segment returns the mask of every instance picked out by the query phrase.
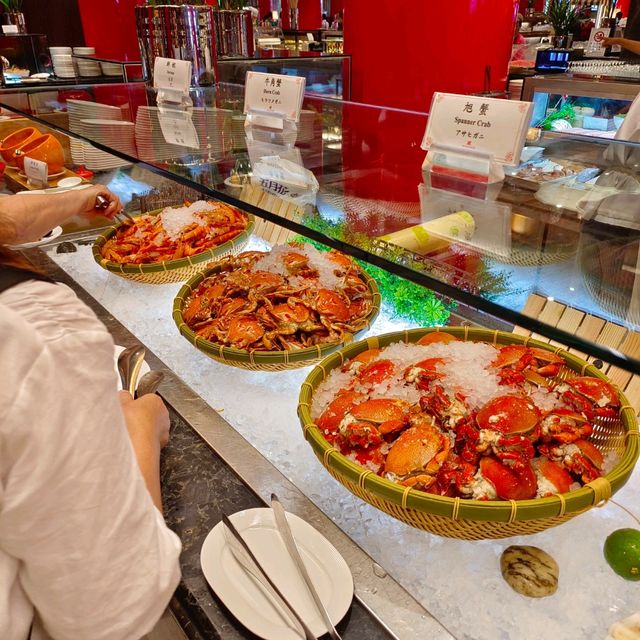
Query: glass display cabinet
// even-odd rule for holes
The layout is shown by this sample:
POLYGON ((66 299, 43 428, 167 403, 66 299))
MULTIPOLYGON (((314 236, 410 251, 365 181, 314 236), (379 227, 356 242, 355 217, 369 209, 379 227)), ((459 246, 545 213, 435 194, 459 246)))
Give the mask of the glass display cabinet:
MULTIPOLYGON (((377 282, 382 298, 380 313, 366 336, 428 326, 486 327, 538 339, 586 359, 626 391, 633 415, 625 446, 634 462, 638 444, 636 415, 640 407, 640 304, 640 213, 638 209, 640 145, 545 132, 525 153, 527 162, 508 171, 504 181, 481 189, 421 172, 425 153, 419 147, 428 115, 306 96, 295 143, 281 148, 246 137, 239 99, 243 87, 202 90, 202 105, 189 112, 198 143, 189 149, 166 139, 147 92, 136 85, 123 85, 110 95, 93 91, 90 100, 66 100, 69 129, 3 103, 3 108, 37 127, 68 138, 67 169, 77 169, 77 149, 94 162, 94 178, 119 194, 131 214, 198 199, 217 199, 254 215, 257 222, 246 249, 259 251, 292 239, 309 241, 352 255, 377 282), (87 114, 109 112, 104 106, 120 109, 115 119, 131 120, 133 148, 107 144, 100 127, 79 127, 87 114), (313 174, 296 193, 264 172, 264 156, 283 158, 313 174), (468 234, 442 225, 443 218, 462 212, 473 220, 468 234), (432 230, 436 232, 427 238, 414 229, 432 230)), ((265 504, 274 490, 288 509, 314 525, 345 556, 355 580, 355 600, 338 630, 347 638, 570 638, 577 640, 605 637, 610 625, 638 610, 640 583, 626 581, 612 571, 603 557, 604 540, 615 528, 638 527, 640 478, 637 468, 612 498, 564 523, 538 533, 491 540, 465 540, 431 534, 404 523, 363 500, 332 478, 306 441, 297 416, 299 392, 311 367, 274 372, 244 370, 212 360, 181 336, 172 318, 172 304, 182 284, 148 285, 118 277, 96 264, 91 249, 100 228, 87 229, 77 220, 56 239, 26 251, 27 256, 74 289, 98 313, 119 344, 144 343, 149 364, 167 373, 159 392, 171 407, 174 436, 162 462, 167 521, 183 538, 183 577, 171 607, 190 638, 251 637, 207 587, 198 559, 202 542, 222 513, 265 504), (559 566, 559 589, 547 598, 529 599, 511 590, 500 574, 500 555, 513 544, 534 545, 553 555, 559 566)), ((541 81, 535 90, 552 94, 565 92, 541 81)), ((422 492, 409 490, 409 502, 422 492)))
POLYGON ((638 65, 627 65, 609 61, 583 62, 584 68, 581 73, 579 66, 571 73, 552 76, 541 76, 525 77, 521 100, 532 101, 534 105, 531 126, 558 132, 609 139, 614 137, 617 131, 624 121, 628 109, 640 90, 638 65))

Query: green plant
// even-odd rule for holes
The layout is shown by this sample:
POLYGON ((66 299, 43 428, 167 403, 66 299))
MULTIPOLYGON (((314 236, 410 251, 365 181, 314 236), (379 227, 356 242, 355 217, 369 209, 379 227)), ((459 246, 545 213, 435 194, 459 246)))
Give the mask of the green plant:
POLYGON ((572 0, 550 0, 548 7, 547 14, 549 22, 553 28, 556 36, 564 36, 569 34, 575 29, 578 19, 576 10, 572 4, 572 0))
POLYGON ((0 2, 4 8, 6 12, 21 12, 22 6, 22 0, 0 0, 0 2))

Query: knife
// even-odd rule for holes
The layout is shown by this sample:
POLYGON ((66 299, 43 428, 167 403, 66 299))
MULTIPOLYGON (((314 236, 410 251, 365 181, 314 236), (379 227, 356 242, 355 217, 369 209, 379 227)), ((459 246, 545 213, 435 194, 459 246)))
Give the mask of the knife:
POLYGON ((227 516, 223 513, 222 517, 225 539, 233 556, 241 565, 247 571, 256 578, 279 605, 303 630, 306 640, 317 640, 316 637, 264 570, 245 541, 227 516))
POLYGON ((288 552, 295 564, 306 585, 309 592, 312 597, 330 636, 334 640, 342 640, 334 626, 322 601, 318 594, 305 566, 287 520, 284 508, 275 493, 271 493, 271 506, 274 513, 276 524, 288 552))

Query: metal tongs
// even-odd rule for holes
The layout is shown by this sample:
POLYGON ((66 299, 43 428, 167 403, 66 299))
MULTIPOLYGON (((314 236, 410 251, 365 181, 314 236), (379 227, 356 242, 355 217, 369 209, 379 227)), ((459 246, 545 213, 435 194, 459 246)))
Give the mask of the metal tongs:
MULTIPOLYGON (((107 209, 110 203, 108 199, 104 196, 99 193, 96 197, 94 208, 98 210, 103 210, 107 209)), ((115 214, 115 218, 117 218, 120 223, 124 223, 128 224, 134 222, 134 218, 123 209, 115 214)))

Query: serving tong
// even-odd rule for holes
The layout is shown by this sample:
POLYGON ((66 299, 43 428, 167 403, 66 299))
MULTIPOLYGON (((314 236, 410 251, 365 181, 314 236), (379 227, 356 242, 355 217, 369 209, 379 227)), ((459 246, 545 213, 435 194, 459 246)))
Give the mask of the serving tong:
POLYGON ((137 379, 145 356, 146 350, 142 345, 134 345, 134 346, 126 348, 119 354, 117 361, 117 368, 120 375, 123 389, 129 392, 133 398, 135 394, 137 379))
MULTIPOLYGON (((94 208, 98 210, 103 210, 107 209, 110 203, 108 199, 104 196, 99 193, 96 197, 94 208)), ((134 222, 134 218, 130 214, 125 211, 125 209, 121 209, 120 211, 116 213, 114 217, 118 219, 122 223, 130 224, 134 222)))
MULTIPOLYGON (((240 533, 225 514, 223 514, 224 535, 232 554, 245 570, 257 579, 296 625, 302 629, 306 640, 314 640, 316 637, 290 603, 278 589, 257 559, 240 533)), ((323 603, 304 564, 287 519, 285 511, 276 494, 271 493, 271 505, 274 515, 276 527, 284 543, 286 548, 306 586, 326 627, 328 634, 332 640, 342 640, 331 620, 323 603)))

